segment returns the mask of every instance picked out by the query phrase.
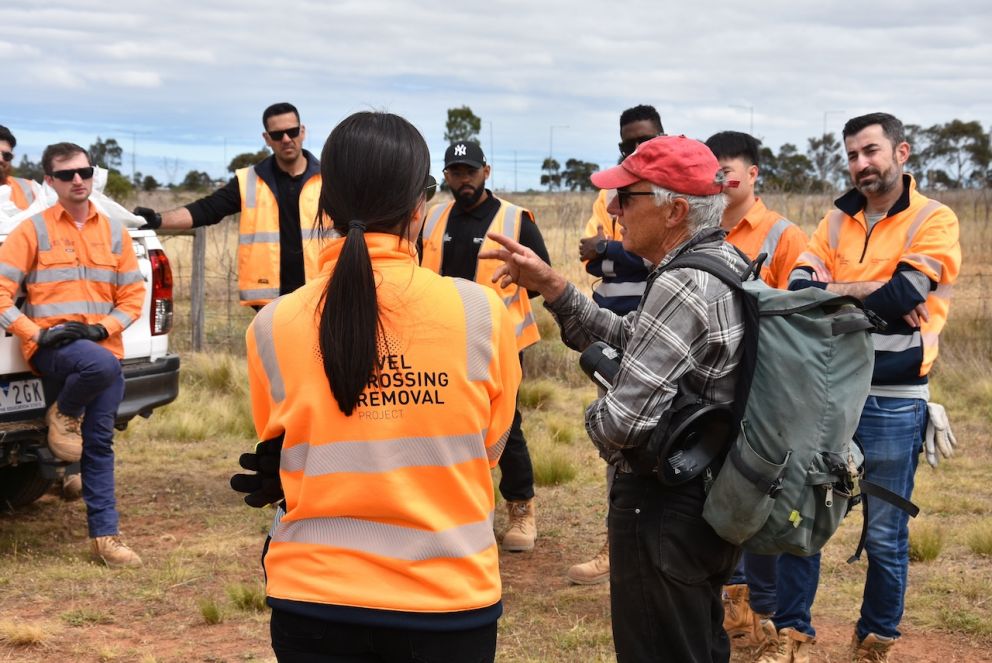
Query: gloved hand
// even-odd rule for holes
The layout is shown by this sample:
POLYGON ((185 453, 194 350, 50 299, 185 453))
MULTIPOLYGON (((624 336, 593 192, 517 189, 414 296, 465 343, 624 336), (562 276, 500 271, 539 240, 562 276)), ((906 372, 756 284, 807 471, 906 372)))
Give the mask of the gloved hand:
POLYGON ((956 445, 956 439, 950 428, 946 411, 942 405, 935 403, 928 403, 928 420, 924 442, 924 449, 927 461, 932 467, 936 468, 939 462, 938 453, 946 459, 953 455, 956 445))
POLYGON ((254 453, 243 453, 239 459, 239 466, 256 474, 236 474, 231 477, 230 484, 235 491, 248 494, 244 497, 245 504, 257 508, 283 500, 284 496, 279 475, 280 458, 284 437, 281 433, 278 437, 260 442, 256 445, 254 453))
POLYGON ((70 330, 77 334, 77 338, 88 340, 95 342, 99 342, 107 338, 109 334, 104 326, 100 324, 90 324, 74 321, 64 323, 65 329, 70 330))
POLYGON ((81 337, 78 331, 70 328, 66 325, 56 325, 56 326, 41 329, 38 335, 37 342, 38 346, 43 348, 52 347, 61 347, 72 341, 77 340, 81 337))
POLYGON ((161 228, 162 220, 161 214, 150 208, 138 206, 133 209, 134 214, 145 219, 146 223, 138 229, 156 229, 161 228))

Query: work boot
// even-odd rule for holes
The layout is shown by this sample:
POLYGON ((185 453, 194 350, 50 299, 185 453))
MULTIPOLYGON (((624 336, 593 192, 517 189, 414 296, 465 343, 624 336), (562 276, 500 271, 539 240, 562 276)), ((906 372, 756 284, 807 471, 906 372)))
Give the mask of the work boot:
POLYGON ((537 534, 534 499, 522 501, 508 501, 507 505, 509 520, 509 525, 503 537, 502 547, 505 551, 514 552, 531 551, 534 547, 537 534))
POLYGON ((576 564, 570 567, 566 574, 568 580, 575 584, 582 585, 592 585, 609 581, 609 543, 607 541, 593 559, 583 563, 576 564))
POLYGON ((728 636, 732 641, 750 633, 753 627, 753 614, 749 604, 749 587, 745 584, 724 585, 722 595, 722 600, 724 612, 723 626, 728 636))
POLYGON ((855 631, 852 644, 853 648, 852 662, 857 663, 887 663, 889 660, 889 653, 895 643, 896 638, 885 637, 870 633, 862 640, 859 640, 855 631))
POLYGON ((64 501, 74 501, 82 498, 82 481, 80 473, 64 474, 62 481, 62 490, 61 494, 64 501))
POLYGON ((49 448, 55 457, 65 462, 79 462, 82 452, 82 438, 81 434, 82 416, 75 417, 64 414, 60 411, 56 402, 49 409, 46 415, 46 422, 48 426, 47 440, 49 448))
POLYGON ((139 567, 143 564, 141 558, 125 544, 121 540, 119 535, 110 535, 91 538, 91 549, 94 556, 102 561, 110 568, 118 568, 139 567))
POLYGON ((754 663, 810 663, 810 648, 815 639, 792 628, 785 628, 778 631, 777 635, 774 639, 770 638, 765 641, 765 645, 759 651, 754 663))

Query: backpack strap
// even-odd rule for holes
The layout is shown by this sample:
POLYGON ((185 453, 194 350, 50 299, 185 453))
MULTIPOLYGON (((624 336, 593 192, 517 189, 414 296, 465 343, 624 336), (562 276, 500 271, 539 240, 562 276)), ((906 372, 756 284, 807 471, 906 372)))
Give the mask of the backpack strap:
POLYGON ((855 553, 847 561, 848 565, 859 561, 865 546, 868 526, 868 512, 870 500, 865 498, 869 496, 880 499, 905 512, 915 518, 919 512, 918 506, 894 492, 876 483, 862 479, 859 483, 861 492, 866 497, 862 497, 863 513, 863 523, 860 538, 855 553))

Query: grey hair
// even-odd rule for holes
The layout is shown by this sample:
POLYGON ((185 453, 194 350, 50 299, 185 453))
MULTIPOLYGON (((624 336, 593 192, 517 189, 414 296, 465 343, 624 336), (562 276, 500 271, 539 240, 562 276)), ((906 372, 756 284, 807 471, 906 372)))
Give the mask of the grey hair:
POLYGON ((726 206, 726 197, 721 193, 705 196, 696 196, 679 193, 652 184, 651 186, 656 206, 661 206, 671 201, 676 197, 685 199, 688 203, 689 209, 686 221, 687 228, 692 235, 705 228, 719 226, 722 220, 722 216, 726 206))

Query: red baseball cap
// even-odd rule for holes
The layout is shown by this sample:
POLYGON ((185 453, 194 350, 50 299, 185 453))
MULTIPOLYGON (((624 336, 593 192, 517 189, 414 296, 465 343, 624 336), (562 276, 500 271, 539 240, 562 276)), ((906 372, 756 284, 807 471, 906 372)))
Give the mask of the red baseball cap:
POLYGON ((659 136, 640 144, 635 151, 620 164, 607 170, 592 174, 591 180, 594 185, 602 189, 615 189, 625 187, 643 180, 677 193, 699 196, 715 195, 722 192, 727 183, 719 163, 710 149, 703 143, 683 135, 675 136, 659 136))

